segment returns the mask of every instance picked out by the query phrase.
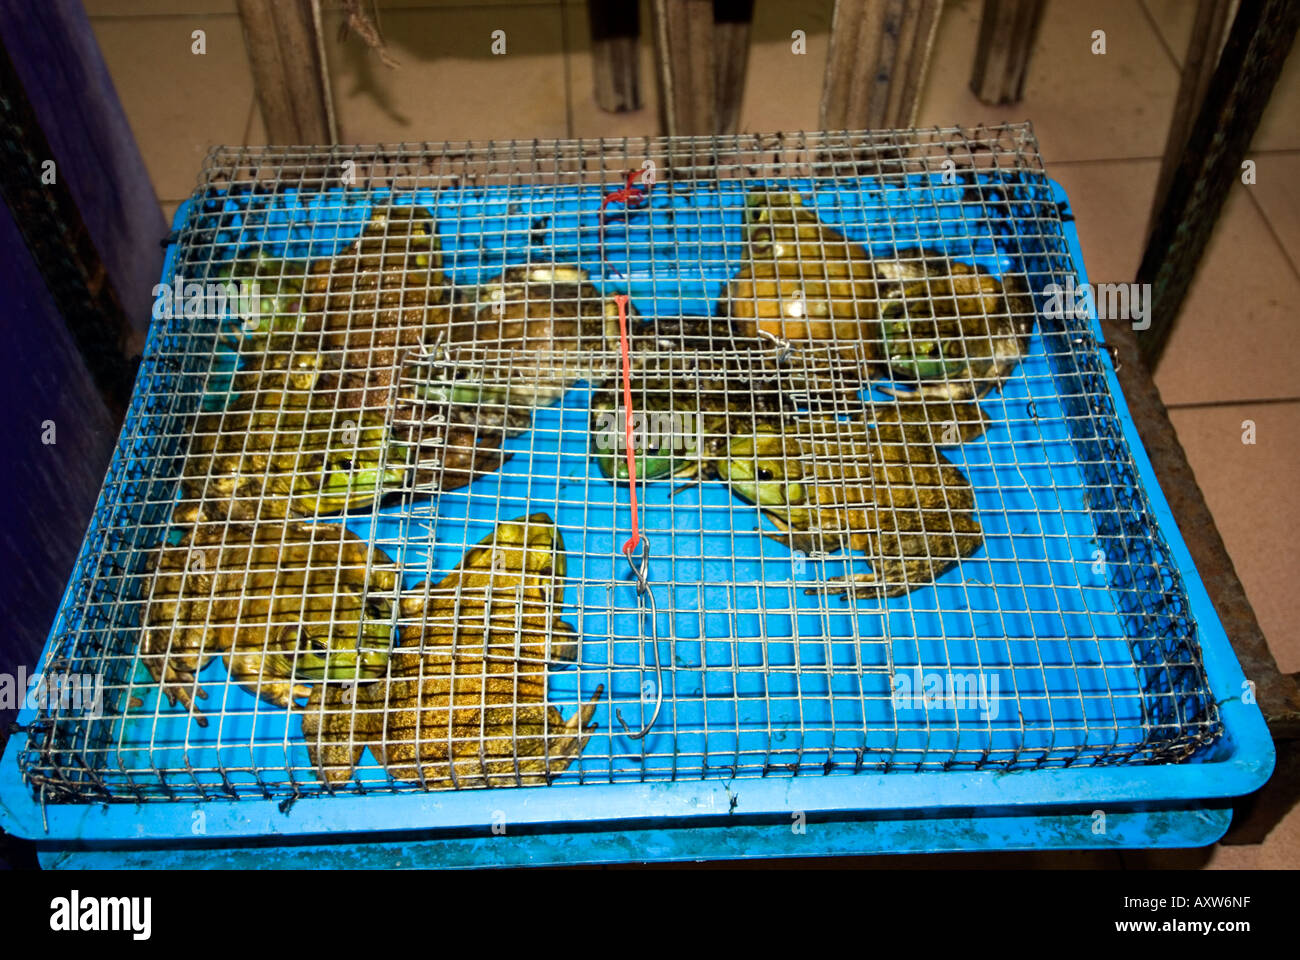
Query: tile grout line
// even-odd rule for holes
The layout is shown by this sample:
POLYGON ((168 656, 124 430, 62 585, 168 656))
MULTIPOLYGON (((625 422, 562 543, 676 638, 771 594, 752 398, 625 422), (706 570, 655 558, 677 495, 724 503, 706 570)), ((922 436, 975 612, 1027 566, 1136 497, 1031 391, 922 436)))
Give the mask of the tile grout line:
POLYGON ((1267 213, 1254 194, 1254 190, 1249 190, 1248 195, 1252 204, 1259 213, 1270 236, 1281 251, 1283 257, 1291 267, 1294 276, 1300 280, 1300 267, 1292 256, 1286 245, 1276 231, 1267 213))
POLYGON ((1183 70, 1182 64, 1169 45, 1158 23, 1148 7, 1147 0, 1140 0, 1139 5, 1144 15, 1155 34, 1159 43, 1166 53, 1180 78, 1183 70))

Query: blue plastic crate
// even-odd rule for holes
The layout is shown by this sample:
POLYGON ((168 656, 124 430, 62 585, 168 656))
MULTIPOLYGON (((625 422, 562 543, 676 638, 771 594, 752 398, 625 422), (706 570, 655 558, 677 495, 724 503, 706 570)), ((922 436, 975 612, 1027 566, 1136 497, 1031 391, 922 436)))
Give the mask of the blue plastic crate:
MULTIPOLYGON (((605 481, 588 454, 590 384, 580 384, 506 445, 515 456, 465 489, 358 511, 340 520, 404 565, 406 586, 444 574, 497 521, 545 510, 563 533, 568 561, 565 619, 582 633, 578 666, 549 673, 549 698, 568 716, 602 684, 597 730, 579 760, 547 787, 432 792, 393 780, 367 754, 353 784, 329 789, 314 778, 295 715, 258 703, 213 663, 201 676, 216 723, 203 731, 151 692, 134 659, 141 604, 131 590, 149 549, 165 536, 189 416, 221 395, 234 361, 222 322, 178 317, 154 322, 128 420, 46 651, 46 669, 106 672, 107 708, 94 720, 56 709, 25 711, 0 768, 0 825, 65 843, 183 842, 200 819, 206 840, 426 829, 485 835, 370 846, 352 857, 472 863, 800 854, 937 849, 1212 843, 1228 824, 1222 799, 1254 790, 1272 769, 1271 741, 1145 457, 1121 397, 1094 316, 1051 318, 1042 311, 1048 283, 1087 282, 1065 194, 1043 174, 1027 127, 936 134, 967 149, 983 136, 997 161, 949 177, 929 151, 919 171, 889 165, 898 141, 844 141, 879 164, 867 173, 830 159, 826 176, 784 176, 781 162, 737 172, 714 159, 714 175, 677 178, 683 143, 649 140, 643 149, 670 171, 649 205, 609 231, 602 263, 594 229, 601 200, 634 150, 596 174, 453 179, 384 186, 259 190, 225 172, 257 161, 301 165, 298 155, 214 154, 205 188, 179 210, 163 278, 201 281, 251 243, 288 258, 329 257, 354 238, 375 204, 420 204, 435 214, 448 277, 461 285, 489 280, 510 263, 577 262, 609 292, 627 290, 641 318, 708 313, 741 263, 745 193, 758 188, 797 190, 822 221, 882 258, 918 248, 1028 280, 1039 314, 1026 360, 982 405, 994 423, 986 435, 947 453, 973 483, 985 547, 931 585, 882 603, 804 594, 806 583, 844 573, 849 557, 802 558, 763 535, 759 512, 718 485, 645 484, 643 525, 653 544, 649 573, 666 679, 662 711, 644 741, 626 736, 651 714, 643 683, 655 674, 626 562, 617 551, 629 528, 628 488, 605 481), (953 685, 976 677, 975 695, 899 701, 899 691, 936 677, 953 685), (824 828, 816 842, 789 827, 800 815, 824 828), (494 822, 536 835, 499 843, 494 822), (1094 810, 1109 811, 1111 828, 1098 835, 1094 810), (86 803, 112 798, 94 818, 86 803)), ((463 147, 463 164, 513 161, 523 146, 463 147)))

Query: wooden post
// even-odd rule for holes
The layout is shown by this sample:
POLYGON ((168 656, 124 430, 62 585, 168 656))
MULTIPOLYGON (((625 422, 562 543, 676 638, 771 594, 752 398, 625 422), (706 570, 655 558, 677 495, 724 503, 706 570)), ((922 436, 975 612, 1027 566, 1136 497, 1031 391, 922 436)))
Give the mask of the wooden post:
POLYGON ((913 125, 943 0, 836 0, 821 104, 820 125, 825 130, 868 128, 898 128, 913 125))
POLYGON ((330 96, 324 74, 313 10, 312 0, 238 0, 246 47, 269 142, 273 144, 329 144, 337 141, 336 131, 332 130, 330 96))
POLYGON ((1021 99, 1029 61, 1041 19, 1043 0, 984 0, 970 88, 981 102, 991 105, 1016 103, 1021 99))
POLYGON ((653 0, 656 54, 664 128, 668 135, 707 135, 717 131, 717 112, 714 64, 714 25, 712 0, 653 0))
POLYGON ((1155 218, 1162 207, 1171 181, 1217 65, 1219 54, 1226 36, 1230 11, 1236 0, 1198 0, 1196 18, 1184 62, 1180 84, 1148 225, 1148 236, 1154 227, 1155 218))
POLYGON ((753 0, 714 0, 714 33, 716 120, 718 133, 734 133, 737 129, 746 76, 753 7, 753 0))
POLYGON ((595 100, 601 109, 610 112, 625 112, 638 110, 642 106, 639 65, 639 46, 640 36, 639 5, 618 0, 589 0, 588 8, 592 42, 592 55, 595 100))
MULTIPOLYGON (((1153 227, 1136 281, 1152 285, 1150 327, 1139 334, 1139 347, 1149 368, 1155 369, 1229 190, 1239 181, 1241 165, 1295 36, 1300 18, 1300 5, 1293 0, 1241 0, 1230 34, 1153 227)), ((1223 337, 1249 335, 1228 325, 1223 326, 1223 337)))

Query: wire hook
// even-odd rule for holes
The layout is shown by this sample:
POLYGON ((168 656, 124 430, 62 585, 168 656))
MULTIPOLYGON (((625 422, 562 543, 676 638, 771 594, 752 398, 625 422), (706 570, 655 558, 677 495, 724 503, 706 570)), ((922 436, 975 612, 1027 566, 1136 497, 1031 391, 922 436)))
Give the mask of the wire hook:
MULTIPOLYGON (((640 610, 642 644, 648 632, 651 644, 655 674, 655 703, 651 717, 637 733, 626 733, 630 740, 643 740, 655 725, 662 707, 663 697, 663 673, 657 638, 657 612, 653 592, 649 587, 648 578, 650 542, 645 534, 641 533, 638 538, 625 544, 623 552, 636 579, 638 606, 640 610), (633 558, 638 547, 643 548, 640 564, 633 558), (647 612, 649 616, 649 629, 645 629, 647 612)), ((616 717, 624 729, 628 729, 620 710, 616 710, 616 717)))

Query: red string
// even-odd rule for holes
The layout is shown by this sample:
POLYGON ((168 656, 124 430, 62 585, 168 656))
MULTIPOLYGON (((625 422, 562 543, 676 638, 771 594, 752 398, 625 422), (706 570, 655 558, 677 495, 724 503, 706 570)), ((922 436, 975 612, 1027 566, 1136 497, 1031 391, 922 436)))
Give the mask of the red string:
POLYGON ((631 535, 623 547, 623 552, 629 555, 635 550, 640 541, 637 489, 636 459, 633 445, 634 421, 632 410, 632 395, 630 377, 630 358, 626 308, 629 298, 622 293, 613 297, 618 307, 619 317, 624 403, 626 414, 626 455, 628 467, 631 513, 631 535))
MULTIPOLYGON (((630 374, 630 350, 627 319, 627 305, 630 298, 625 294, 616 294, 613 299, 618 306, 624 402, 626 414, 626 452, 630 494, 631 516, 631 535, 622 548, 624 553, 630 557, 640 542, 636 461, 633 443, 634 435, 634 423, 630 374)), ((636 206, 648 200, 649 188, 633 183, 643 171, 633 170, 627 174, 625 187, 610 192, 602 198, 599 216, 602 266, 605 266, 604 225, 605 208, 611 203, 622 203, 629 208, 636 206)))

